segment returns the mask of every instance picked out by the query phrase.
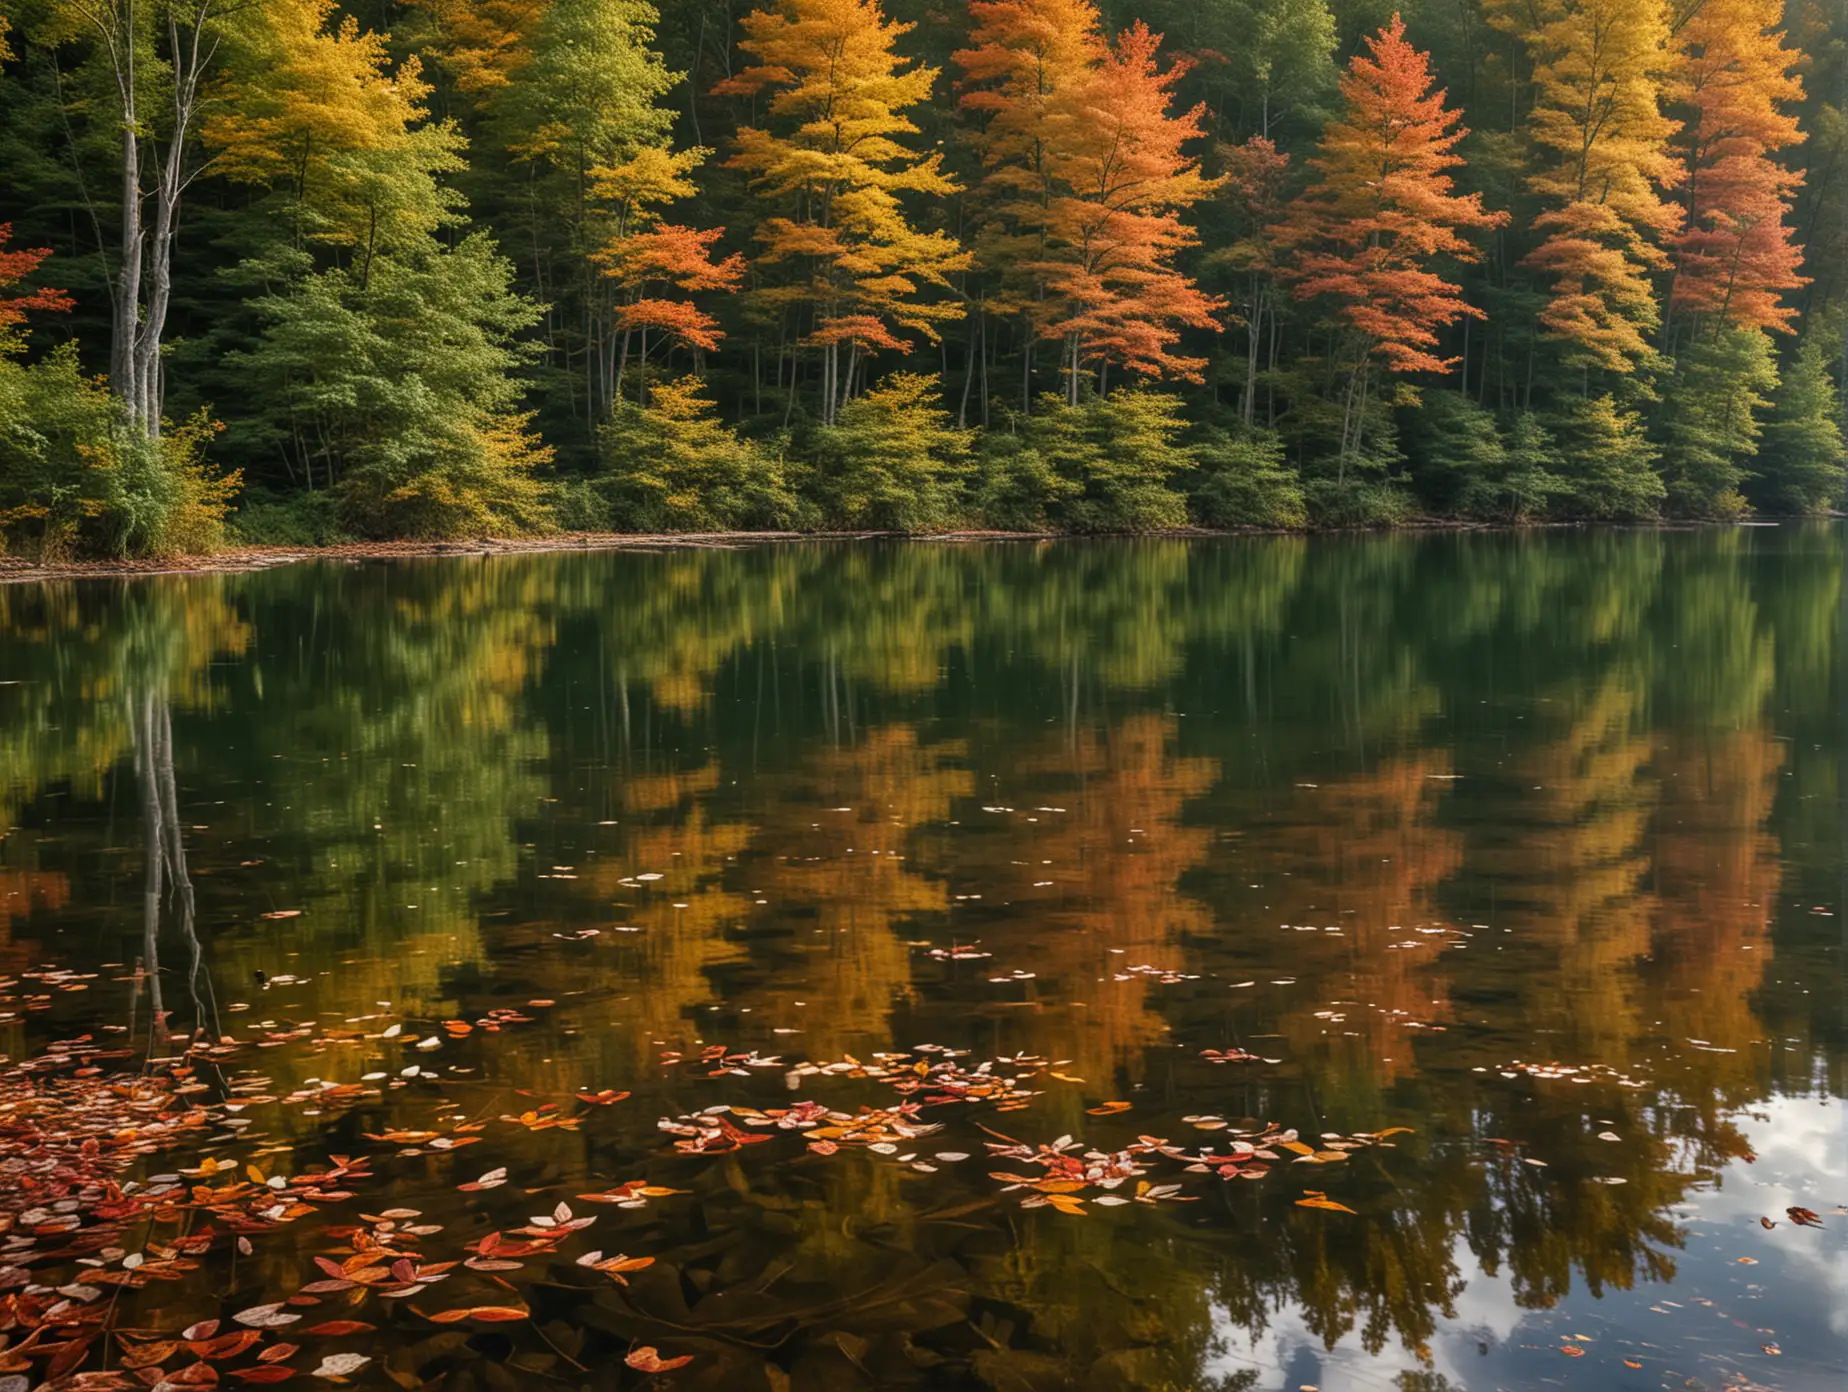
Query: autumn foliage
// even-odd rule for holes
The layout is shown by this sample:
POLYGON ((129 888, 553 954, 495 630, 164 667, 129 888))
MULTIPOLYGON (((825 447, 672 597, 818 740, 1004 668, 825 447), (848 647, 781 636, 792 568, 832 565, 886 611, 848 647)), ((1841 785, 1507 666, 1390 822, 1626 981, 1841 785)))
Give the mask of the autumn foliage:
POLYGON ((1794 70, 1799 59, 1776 29, 1784 10, 1780 0, 1708 0, 1694 8, 1676 38, 1682 56, 1679 89, 1690 116, 1684 129, 1686 225, 1676 247, 1677 263, 1669 306, 1740 327, 1787 330, 1796 312, 1782 297, 1808 283, 1799 271, 1803 255, 1794 240, 1788 213, 1803 176, 1774 157, 1803 140, 1792 108, 1802 98, 1802 85, 1794 70))
MULTIPOLYGON (((64 311, 72 308, 73 300, 61 290, 42 288, 17 294, 0 293, 0 336, 22 324, 28 313, 64 311)), ((51 253, 48 248, 8 250, 12 229, 9 224, 0 224, 0 292, 7 292, 21 285, 51 253)))
POLYGON ((741 128, 730 165, 748 174, 754 191, 779 212, 760 223, 758 264, 778 279, 758 297, 768 306, 806 313, 806 342, 823 350, 823 418, 829 421, 853 390, 861 353, 874 349, 908 350, 907 332, 935 340, 939 325, 962 316, 961 304, 930 292, 948 290, 950 276, 971 263, 954 236, 916 228, 899 199, 903 192, 944 198, 960 188, 943 170, 941 154, 919 155, 907 142, 919 129, 904 112, 928 100, 939 73, 900 57, 896 44, 912 27, 885 19, 876 0, 788 0, 746 16, 741 47, 757 61, 714 88, 719 95, 767 96, 770 128, 741 128), (844 371, 839 358, 843 345, 851 350, 844 371))
POLYGON ((1598 367, 1627 372, 1652 352, 1647 336, 1660 319, 1651 275, 1669 268, 1666 246, 1682 226, 1681 212, 1665 195, 1682 179, 1669 144, 1678 124, 1662 111, 1662 84, 1669 66, 1668 19, 1662 0, 1543 0, 1532 6, 1495 0, 1489 18, 1522 39, 1533 56, 1535 98, 1528 131, 1543 163, 1527 180, 1545 206, 1533 225, 1544 238, 1526 262, 1551 280, 1550 298, 1539 316, 1544 327, 1598 367))
POLYGON ((1454 149, 1466 134, 1458 112, 1446 109, 1446 92, 1434 90, 1427 57, 1406 42, 1404 23, 1397 17, 1367 44, 1372 56, 1356 55, 1340 85, 1346 111, 1327 127, 1320 153, 1312 162, 1320 179, 1295 205, 1282 237, 1298 251, 1290 274, 1298 298, 1329 297, 1338 313, 1388 369, 1396 373, 1447 372, 1458 360, 1438 355, 1439 331, 1465 316, 1484 318, 1483 312, 1460 298, 1458 287, 1428 267, 1438 256, 1471 262, 1480 254, 1463 232, 1503 226, 1508 214, 1485 211, 1479 194, 1456 194, 1451 172, 1464 162, 1454 149))

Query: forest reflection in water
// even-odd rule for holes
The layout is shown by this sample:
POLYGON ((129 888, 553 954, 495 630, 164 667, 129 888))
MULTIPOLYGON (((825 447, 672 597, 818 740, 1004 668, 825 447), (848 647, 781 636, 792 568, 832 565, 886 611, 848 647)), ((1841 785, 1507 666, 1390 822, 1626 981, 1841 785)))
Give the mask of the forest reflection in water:
MULTIPOLYGON (((313 565, 255 574, 0 589, 0 918, 6 965, 120 963, 87 991, 4 1026, 10 1055, 59 1030, 131 1020, 144 1048, 174 1030, 391 1012, 425 1024, 552 1000, 521 1030, 451 1039, 426 1061, 458 1110, 489 1117, 607 1087, 635 1094, 568 1131, 491 1136, 455 1160, 390 1169, 391 1196, 463 1232, 482 1210, 454 1185, 498 1164, 548 1196, 645 1174, 690 1196, 652 1204, 600 1245, 657 1257, 656 1268, 591 1300, 523 1289, 568 1328, 697 1354, 676 1385, 1034 1387, 1523 1386, 1581 1369, 1592 1386, 1836 1386, 1848 1365, 1843 1229, 1762 1229, 1756 1218, 1848 1202, 1843 1140, 1843 624, 1841 528, 966 545, 834 545, 313 565), (955 1117, 929 1147, 975 1157, 924 1171, 862 1152, 821 1158, 790 1138, 724 1156, 677 1156, 654 1120, 720 1104, 789 1106, 782 1068, 707 1077, 661 1057, 713 1044, 821 1063, 928 1044, 1053 1062, 1023 1110, 955 1117), (1210 1141, 1217 1117, 1345 1136, 1407 1126, 1394 1147, 1245 1184, 1192 1176, 1187 1204, 1023 1211, 981 1157, 993 1134, 1116 1148, 1145 1135, 1210 1141), (159 1002, 117 981, 158 962, 159 1002), (1325 1189, 1354 1215, 1300 1208, 1305 1189, 1325 1189), (1218 1065, 1201 1050, 1250 1050, 1257 1062, 1218 1065)), ((505 1386, 511 1366, 582 1381, 537 1345, 435 1346, 397 1323, 380 1336, 399 1369, 505 1386)), ((415 1081, 348 1115, 280 1108, 263 1130, 324 1154, 430 1110, 415 1081)), ((275 1048, 263 1061, 274 1093, 362 1078, 377 1055, 275 1048)), ((256 1258, 278 1289, 317 1247, 308 1230, 256 1258)), ((889 1092, 823 1079, 831 1105, 889 1105, 889 1092)))

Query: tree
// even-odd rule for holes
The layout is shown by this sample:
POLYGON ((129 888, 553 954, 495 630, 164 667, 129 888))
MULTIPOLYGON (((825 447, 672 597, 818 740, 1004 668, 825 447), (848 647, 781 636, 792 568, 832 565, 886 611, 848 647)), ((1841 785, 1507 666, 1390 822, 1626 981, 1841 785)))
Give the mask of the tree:
POLYGON ((644 146, 618 165, 594 170, 593 196, 611 223, 609 239, 595 258, 625 296, 615 312, 616 325, 622 335, 612 396, 619 403, 633 334, 641 334, 640 354, 645 365, 648 352, 647 333, 653 328, 670 342, 701 352, 716 349, 722 336, 716 319, 686 299, 668 299, 649 293, 656 284, 689 294, 735 290, 748 270, 743 257, 735 254, 714 260, 714 249, 724 229, 699 230, 660 221, 662 205, 692 196, 697 191, 689 176, 710 153, 700 148, 675 152, 659 146, 644 146))
POLYGON ((758 530, 792 526, 801 510, 782 473, 781 460, 756 442, 740 438, 717 419, 697 377, 658 385, 648 412, 622 402, 612 423, 605 428, 605 466, 593 486, 606 498, 617 525, 643 531, 758 530))
MULTIPOLYGON (((635 216, 634 198, 612 207, 607 182, 643 159, 654 169, 671 148, 672 113, 661 103, 685 75, 670 70, 654 47, 658 11, 644 0, 552 0, 530 31, 530 54, 486 100, 490 136, 505 149, 522 175, 513 196, 507 245, 531 260, 528 283, 549 308, 544 322, 547 349, 570 393, 570 410, 590 439, 612 410, 632 329, 619 312, 620 279, 608 276, 610 244, 653 221, 635 216)), ((655 190, 655 202, 691 191, 682 178, 677 187, 655 190)), ((695 151, 675 168, 680 177, 704 159, 706 151, 695 151)))
POLYGON ((1547 332, 1567 345, 1574 361, 1616 372, 1629 372, 1653 354, 1647 336, 1661 320, 1651 276, 1670 265, 1663 246, 1681 226, 1680 211, 1662 196, 1681 176, 1668 144, 1678 125, 1662 113, 1663 81, 1669 66, 1667 18, 1660 0, 1490 0, 1489 21, 1521 38, 1532 56, 1534 100, 1527 131, 1543 163, 1527 181, 1545 207, 1533 224, 1544 238, 1524 262, 1553 281, 1540 321, 1547 332))
POLYGON ((1085 80, 1105 58, 1106 46, 1093 0, 971 0, 969 44, 952 55, 961 72, 958 107, 981 124, 971 137, 983 173, 970 198, 976 262, 991 283, 983 308, 1023 320, 1022 412, 1031 413, 1033 345, 1046 319, 1048 214, 1054 197, 1052 98, 1061 86, 1085 80))
POLYGON ((1558 470, 1561 480, 1560 495, 1568 500, 1574 516, 1599 520, 1648 518, 1655 516, 1668 493, 1655 467, 1660 453, 1647 437, 1644 420, 1633 407, 1620 404, 1613 393, 1569 399, 1547 424, 1559 445, 1558 470))
POLYGON ((1403 21, 1397 15, 1368 45, 1371 57, 1357 53, 1341 83, 1345 114, 1330 124, 1312 164, 1321 178, 1294 206, 1281 236, 1296 252, 1290 275, 1298 299, 1331 299, 1351 338, 1339 454, 1344 478, 1347 459, 1358 452, 1375 362, 1394 374, 1448 373, 1458 360, 1437 356, 1438 329, 1483 313, 1462 300, 1458 288, 1428 267, 1439 257, 1473 261, 1479 253, 1460 233, 1502 226, 1508 215, 1484 210, 1479 194, 1457 195, 1449 171, 1464 163, 1454 148, 1468 132, 1459 127, 1460 114, 1445 109, 1446 92, 1433 91, 1427 56, 1406 42, 1403 21))
POLYGON ((1253 137, 1243 144, 1223 151, 1226 200, 1232 206, 1237 237, 1209 254, 1206 261, 1238 275, 1243 295, 1237 303, 1237 318, 1246 330, 1246 370, 1240 401, 1241 422, 1249 429, 1255 424, 1256 397, 1267 319, 1275 326, 1277 285, 1283 263, 1278 234, 1284 214, 1284 183, 1289 173, 1289 159, 1266 137, 1253 137))
POLYGON ((647 335, 651 328, 670 341, 698 350, 716 350, 721 337, 716 320, 687 300, 650 296, 650 285, 661 283, 687 293, 733 290, 745 275, 744 259, 736 254, 714 261, 713 248, 724 229, 701 231, 682 226, 664 224, 617 240, 604 256, 607 271, 630 296, 616 312, 616 326, 624 335, 616 382, 616 398, 620 400, 623 371, 629 357, 629 336, 639 331, 644 364, 648 353, 647 335))
POLYGON ((1757 476, 1746 485, 1757 506, 1770 513, 1785 515, 1819 512, 1842 504, 1845 454, 1842 433, 1836 411, 1836 392, 1828 374, 1827 352, 1819 339, 1811 337, 1783 368, 1757 459, 1757 476))
POLYGON ((172 268, 182 197, 202 172, 192 153, 195 130, 218 57, 226 18, 253 1, 249 0, 49 0, 38 37, 54 46, 87 41, 108 78, 107 106, 97 124, 112 133, 116 148, 118 252, 112 275, 111 389, 125 404, 131 423, 150 439, 160 436, 164 393, 161 352, 173 295, 172 268))
POLYGON ((1800 59, 1776 30, 1784 11, 1782 0, 1704 0, 1692 6, 1676 37, 1683 102, 1691 114, 1682 132, 1686 220, 1677 248, 1670 308, 1737 328, 1787 330, 1796 310, 1781 303, 1781 295, 1809 283, 1797 270, 1803 260, 1787 218, 1802 175, 1779 164, 1774 156, 1803 140, 1792 108, 1802 97, 1802 83, 1792 70, 1800 59))
POLYGON ((524 389, 517 370, 530 355, 520 337, 539 317, 536 308, 510 290, 511 267, 478 232, 446 250, 432 243, 410 254, 379 257, 364 280, 343 266, 293 280, 285 290, 256 301, 266 323, 258 346, 231 359, 248 381, 268 433, 294 455, 305 479, 336 490, 345 524, 359 535, 432 537, 520 532, 545 524, 543 501, 532 473, 550 457, 529 433, 529 418, 517 409, 524 389))
POLYGON ((296 247, 314 243, 350 256, 362 283, 375 256, 416 245, 454 218, 455 197, 438 178, 463 168, 461 136, 447 123, 428 124, 421 65, 414 55, 392 68, 386 35, 361 30, 353 17, 338 18, 333 0, 263 0, 262 5, 240 16, 228 54, 219 107, 204 125, 204 139, 214 158, 214 171, 230 180, 271 190, 278 201, 272 210, 296 247))
POLYGON ((1675 374, 1663 394, 1661 472, 1666 483, 1668 506, 1679 515, 1718 518, 1735 517, 1747 509, 1741 490, 1745 462, 1756 453, 1761 431, 1757 413, 1768 408, 1777 382, 1776 362, 1768 335, 1758 328, 1722 327, 1719 333, 1688 343, 1675 359, 1675 374))
POLYGON ((1081 380, 1095 364, 1103 387, 1111 364, 1151 377, 1200 381, 1204 359, 1174 354, 1182 328, 1216 328, 1223 304, 1173 265, 1178 254, 1197 239, 1180 215, 1219 187, 1182 148, 1202 135, 1200 106, 1178 117, 1170 112, 1173 87, 1187 69, 1183 62, 1158 69, 1159 37, 1139 22, 1123 33, 1081 78, 1056 86, 1048 100, 1045 161, 1054 192, 1045 212, 1045 254, 1040 270, 1048 293, 1037 336, 1063 343, 1067 403, 1077 404, 1081 380))
POLYGON ((963 490, 969 452, 968 434, 951 426, 949 415, 933 400, 937 383, 923 374, 896 373, 842 408, 834 425, 820 428, 816 445, 816 470, 808 485, 825 517, 833 525, 917 533, 946 530, 964 520, 963 490))
POLYGON ((939 325, 962 317, 964 307, 950 298, 925 298, 927 289, 950 290, 950 276, 972 264, 952 235, 915 228, 900 202, 904 192, 943 198, 960 191, 936 154, 920 157, 904 141, 919 130, 904 112, 928 100, 939 70, 913 66, 896 53, 896 42, 913 27, 885 19, 876 0, 782 0, 776 8, 755 10, 742 23, 748 37, 739 44, 757 61, 715 87, 717 93, 755 97, 767 94, 771 128, 743 127, 728 165, 746 172, 756 193, 783 210, 760 223, 758 267, 788 278, 758 294, 766 306, 808 310, 805 343, 822 353, 821 418, 828 425, 853 392, 862 355, 877 349, 909 351, 905 331, 937 341, 939 325))

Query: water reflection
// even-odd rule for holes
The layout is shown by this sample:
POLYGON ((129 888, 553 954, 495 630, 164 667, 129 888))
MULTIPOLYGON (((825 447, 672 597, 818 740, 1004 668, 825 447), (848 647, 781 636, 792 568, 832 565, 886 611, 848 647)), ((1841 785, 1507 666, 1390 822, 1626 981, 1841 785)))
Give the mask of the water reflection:
MULTIPOLYGON (((302 567, 248 576, 0 589, 0 923, 8 960, 115 961, 182 1030, 390 1010, 435 1020, 543 997, 561 1004, 515 1043, 479 1036, 452 1057, 481 1110, 589 1086, 634 1089, 636 1099, 578 1136, 497 1143, 537 1186, 661 1167, 692 1208, 637 1216, 617 1243, 663 1257, 630 1291, 555 1298, 572 1329, 701 1349, 691 1385, 1081 1387, 1522 1385, 1557 1372, 1557 1330, 1596 1324, 1604 1355, 1664 1342, 1651 1301, 1722 1298, 1762 1211, 1834 1204, 1827 1105, 1843 1088, 1840 529, 975 546, 829 546, 302 567), (1415 1126, 1396 1152, 1340 1176, 1351 1220, 1296 1208, 1301 1173, 1202 1189, 1199 1204, 1070 1219, 1017 1211, 973 1165, 924 1176, 856 1157, 825 1166, 802 1152, 663 1162, 652 1118, 722 1101, 783 1098, 779 1076, 693 1086, 658 1057, 713 1041, 820 1060, 935 1044, 1052 1059, 1066 1082, 989 1125, 1032 1139, 1196 1135, 1187 1115, 1272 1118, 1314 1134, 1415 1126), (1219 1067, 1203 1049, 1245 1048, 1275 1063, 1219 1067), (1775 1146, 1779 1193, 1746 1206, 1775 1146), (1102 1122, 1084 1110, 1116 1098, 1135 1110, 1102 1122)), ((1781 1387, 1826 1386, 1844 1367, 1842 1330, 1768 1277, 1748 1323, 1672 1369, 1718 1387, 1779 1323, 1781 1387)), ((273 1090, 357 1078, 367 1059, 276 1050, 273 1090)), ((326 1119, 285 1113, 276 1129, 323 1146, 326 1119)), ((435 1172, 405 1196, 454 1206, 453 1181, 435 1172)), ((1809 1254, 1844 1251, 1833 1231, 1803 1234, 1809 1254)))

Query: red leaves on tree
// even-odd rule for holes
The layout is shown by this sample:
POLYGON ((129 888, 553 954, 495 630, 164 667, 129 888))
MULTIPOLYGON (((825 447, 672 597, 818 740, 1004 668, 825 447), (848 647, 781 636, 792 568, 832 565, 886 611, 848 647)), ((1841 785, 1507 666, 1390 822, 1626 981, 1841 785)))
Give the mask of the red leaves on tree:
POLYGON ((1403 22, 1396 15, 1389 26, 1367 42, 1371 55, 1356 55, 1340 84, 1346 111, 1327 127, 1320 153, 1311 162, 1322 176, 1297 204, 1279 235, 1297 250, 1292 276, 1298 299, 1326 296, 1390 370, 1400 373, 1449 371, 1456 360, 1437 356, 1438 331, 1465 316, 1481 318, 1483 313, 1460 298, 1458 287, 1427 268, 1436 256, 1476 261, 1479 252, 1460 232, 1500 226, 1508 216, 1483 210, 1479 195, 1457 195, 1448 171, 1463 163, 1453 149, 1467 132, 1459 127, 1460 113, 1445 110, 1445 91, 1433 91, 1427 56, 1406 42, 1403 22))
MULTIPOLYGON (((36 311, 50 312, 67 311, 73 307, 74 301, 62 290, 44 288, 19 295, 0 294, 0 332, 21 324, 28 313, 36 311)), ((0 292, 19 285, 51 254, 49 249, 7 250, 11 234, 11 224, 0 224, 0 292)))
POLYGON ((1719 318, 1735 326, 1788 331, 1795 310, 1780 303, 1780 295, 1808 283, 1798 272, 1802 257, 1786 218, 1802 175, 1776 163, 1775 154, 1803 139, 1790 107, 1802 98, 1802 84, 1792 71, 1800 56, 1786 47, 1776 27, 1782 16, 1782 0, 1707 0, 1690 15, 1678 37, 1683 52, 1682 95, 1692 114, 1685 125, 1688 221, 1679 242, 1671 307, 1719 318))

